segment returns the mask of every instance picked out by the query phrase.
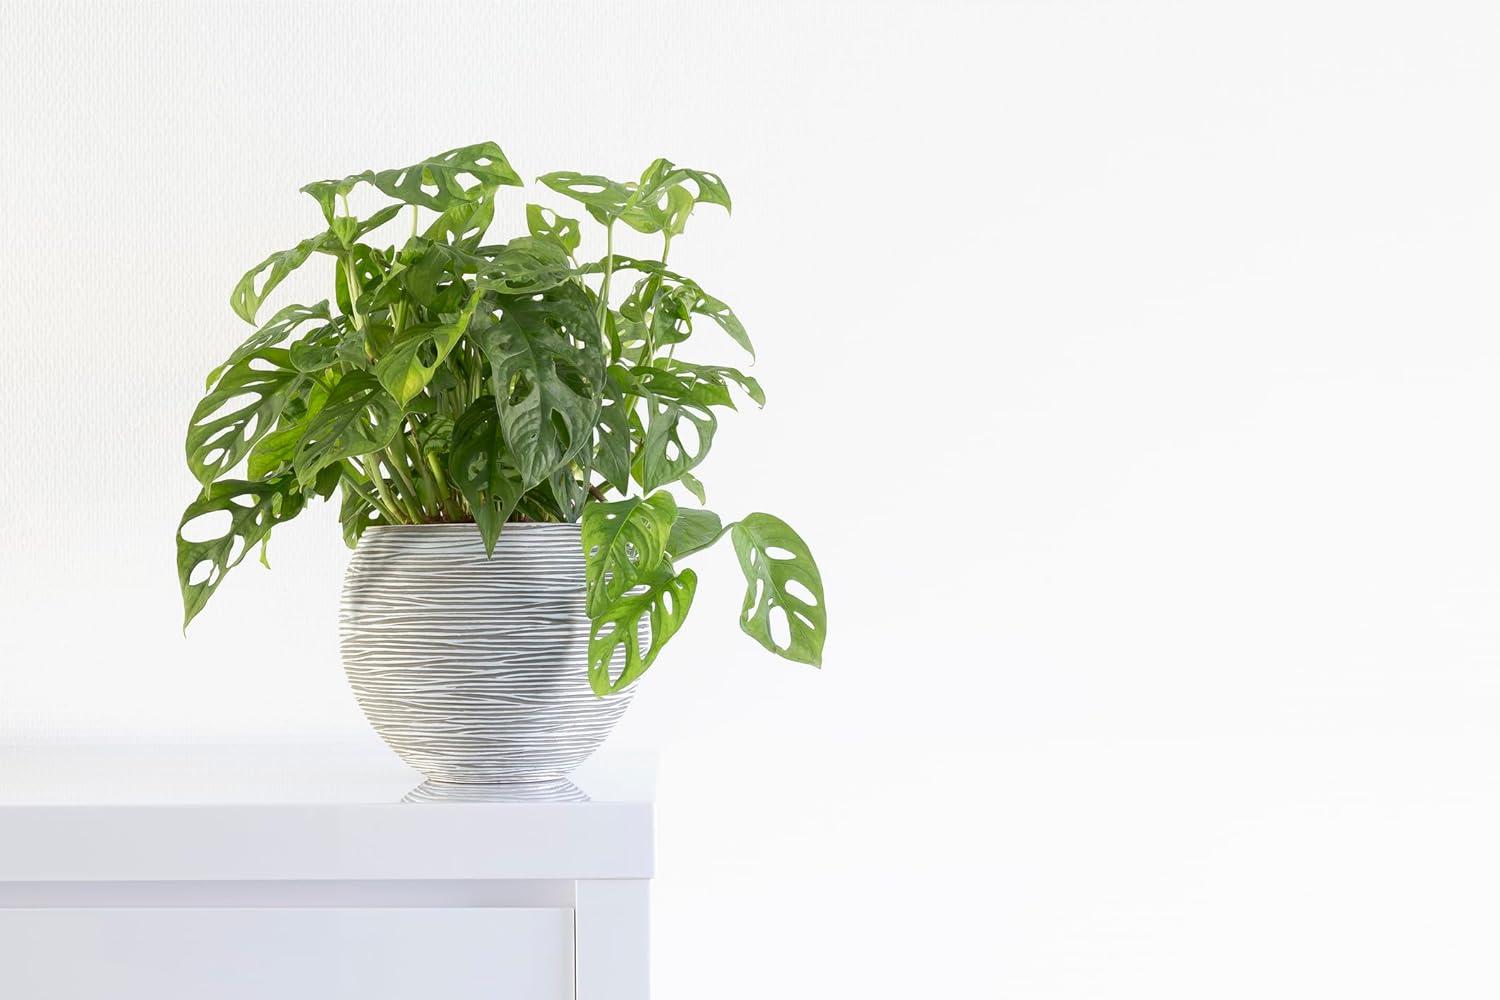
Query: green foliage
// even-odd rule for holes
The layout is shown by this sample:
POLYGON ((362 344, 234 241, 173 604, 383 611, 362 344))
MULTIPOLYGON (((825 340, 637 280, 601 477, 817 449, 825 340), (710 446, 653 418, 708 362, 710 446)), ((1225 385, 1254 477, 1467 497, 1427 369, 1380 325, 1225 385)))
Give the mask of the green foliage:
POLYGON ((721 409, 734 409, 739 395, 764 406, 761 384, 736 368, 676 357, 705 317, 753 357, 752 342, 732 310, 693 280, 666 268, 670 248, 700 204, 731 209, 729 192, 718 175, 657 159, 632 182, 569 171, 540 177, 544 187, 578 203, 603 228, 603 244, 581 258, 586 236, 578 220, 538 203, 525 205, 526 232, 486 243, 501 188, 523 183, 499 147, 487 141, 438 154, 405 167, 361 172, 305 185, 327 228, 259 262, 233 287, 231 307, 252 325, 269 295, 294 271, 320 257, 332 258, 332 294, 314 305, 288 304, 255 329, 213 372, 189 422, 185 457, 202 492, 185 510, 177 535, 177 561, 187 623, 200 611, 229 571, 309 502, 338 492, 344 540, 352 547, 371 525, 473 522, 491 554, 508 521, 580 522, 590 618, 589 679, 601 696, 634 683, 684 623, 696 592, 697 575, 675 565, 729 534, 748 584, 740 627, 765 648, 795 661, 819 664, 827 625, 820 574, 803 540, 783 522, 764 513, 726 524, 713 511, 681 507, 665 488, 675 484, 702 504, 707 493, 695 473, 711 450, 721 409), (614 251, 615 223, 661 239, 660 259, 638 259, 614 251), (392 200, 366 217, 351 213, 349 196, 363 186, 392 200), (376 235, 399 224, 406 236, 393 244, 376 235))

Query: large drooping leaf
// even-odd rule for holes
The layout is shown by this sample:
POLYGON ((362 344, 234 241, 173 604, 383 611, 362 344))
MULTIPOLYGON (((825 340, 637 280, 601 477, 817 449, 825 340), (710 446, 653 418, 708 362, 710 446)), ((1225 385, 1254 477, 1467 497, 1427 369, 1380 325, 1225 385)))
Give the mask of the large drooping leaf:
POLYGON ((525 492, 520 474, 511 461, 501 431, 499 414, 493 397, 486 395, 474 401, 453 426, 448 460, 449 474, 467 501, 483 539, 487 553, 492 554, 503 525, 525 492))
POLYGON ((591 442, 604 375, 604 364, 593 300, 578 285, 570 283, 527 296, 499 296, 500 322, 478 331, 477 338, 489 363, 504 439, 528 487, 542 481, 591 442))
POLYGON ((717 419, 707 405, 685 400, 675 400, 664 396, 650 395, 644 401, 647 417, 644 439, 632 470, 644 491, 650 492, 677 479, 706 459, 717 426, 717 419))
POLYGON ((186 441, 186 455, 189 468, 200 483, 207 485, 230 470, 266 435, 271 432, 290 401, 309 386, 310 380, 291 366, 287 350, 279 348, 263 348, 238 359, 224 371, 213 388, 196 407, 189 424, 186 441))
POLYGON ((660 566, 677 511, 675 500, 668 493, 657 493, 647 498, 633 497, 615 502, 591 502, 584 507, 581 529, 588 592, 587 611, 596 618, 660 566))
POLYGON ((769 514, 752 513, 730 528, 731 537, 748 586, 741 611, 741 629, 770 651, 792 660, 819 666, 826 633, 826 613, 820 572, 806 544, 785 522, 769 514), (777 643, 771 618, 779 612, 785 623, 788 637, 785 645, 777 643))
POLYGON ((718 515, 711 511, 688 508, 678 508, 666 544, 666 551, 672 559, 679 559, 708 547, 718 540, 732 525, 726 526, 722 524, 718 515))
POLYGON ((206 381, 208 387, 212 387, 226 368, 253 353, 265 348, 277 346, 305 324, 316 323, 328 324, 331 320, 327 299, 312 306, 292 304, 281 309, 237 347, 225 361, 211 372, 206 381))
POLYGON ((274 253, 244 274, 231 293, 231 307, 246 322, 255 323, 258 310, 265 297, 291 273, 303 264, 314 252, 337 253, 341 248, 339 240, 332 232, 328 231, 302 241, 292 248, 274 253))
POLYGON ((372 374, 361 371, 346 373, 329 393, 328 400, 310 422, 297 448, 293 461, 298 481, 304 486, 312 483, 323 468, 340 460, 367 455, 386 447, 398 431, 401 420, 401 407, 372 374))
POLYGON ((403 330, 376 363, 374 371, 383 386, 403 406, 424 390, 441 364, 468 329, 481 294, 475 291, 463 311, 450 322, 417 324, 403 330))
POLYGON ((241 561, 245 554, 266 538, 273 526, 291 519, 301 510, 304 500, 291 475, 268 482, 224 481, 212 484, 184 511, 177 534, 177 566, 184 607, 184 628, 198 613, 221 582, 224 575, 241 561), (227 512, 230 522, 220 535, 211 538, 190 540, 187 536, 190 526, 200 519, 220 516, 227 512))
POLYGON ((491 141, 451 150, 428 158, 410 166, 376 172, 369 178, 371 183, 382 192, 405 203, 443 212, 460 202, 473 202, 502 185, 520 186, 522 181, 512 168, 499 146, 491 141))
POLYGON ((595 694, 601 696, 621 690, 640 677, 653 662, 665 644, 680 628, 690 609, 697 582, 696 574, 690 569, 675 574, 670 564, 663 563, 644 583, 593 619, 588 653, 590 685, 595 694), (645 654, 641 653, 642 628, 649 628, 649 644, 645 654), (623 659, 619 673, 612 672, 613 661, 622 649, 623 659))

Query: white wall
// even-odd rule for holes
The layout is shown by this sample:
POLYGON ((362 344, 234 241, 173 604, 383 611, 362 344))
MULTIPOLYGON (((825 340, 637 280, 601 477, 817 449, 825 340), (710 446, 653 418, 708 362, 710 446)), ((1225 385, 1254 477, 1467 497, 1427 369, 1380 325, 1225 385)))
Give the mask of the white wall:
MULTIPOLYGON (((771 509, 797 525, 819 554, 831 600, 831 637, 822 673, 769 659, 732 627, 739 592, 729 551, 707 557, 694 618, 644 685, 616 740, 660 749, 664 765, 657 969, 660 997, 1475 997, 1496 995, 1500 618, 1500 402, 1498 14, 1490 3, 1093 3, 915 4, 551 3, 317 7, 0 3, 0 325, 6 386, 0 413, 0 739, 313 739, 363 730, 335 657, 334 613, 345 554, 328 510, 276 532, 271 573, 246 563, 184 639, 179 633, 171 534, 193 487, 179 445, 202 376, 245 332, 225 301, 243 268, 318 227, 300 183, 494 137, 527 176, 565 167, 629 176, 657 154, 722 172, 736 196, 732 221, 706 214, 680 246, 682 267, 737 307, 759 343, 769 408, 730 421, 704 474, 715 510, 771 509)), ((321 288, 317 275, 286 285, 288 298, 321 288)))

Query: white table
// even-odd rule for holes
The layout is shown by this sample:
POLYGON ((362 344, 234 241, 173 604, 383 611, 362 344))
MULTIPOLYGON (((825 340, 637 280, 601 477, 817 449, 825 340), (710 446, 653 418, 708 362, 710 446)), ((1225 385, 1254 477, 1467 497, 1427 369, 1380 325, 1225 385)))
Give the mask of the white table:
POLYGON ((454 802, 373 742, 344 745, 208 747, 0 747, 0 997, 30 1000, 468 1000, 645 1000, 649 995, 649 882, 654 870, 651 762, 606 755, 580 769, 572 784, 538 788, 530 796, 454 802))

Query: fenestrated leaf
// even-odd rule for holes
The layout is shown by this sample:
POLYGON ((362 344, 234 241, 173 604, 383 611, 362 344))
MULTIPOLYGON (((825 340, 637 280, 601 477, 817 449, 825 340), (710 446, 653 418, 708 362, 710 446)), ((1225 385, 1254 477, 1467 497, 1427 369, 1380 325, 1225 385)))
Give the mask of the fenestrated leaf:
POLYGON ((371 181, 374 172, 365 171, 358 174, 349 175, 343 178, 314 181, 303 186, 299 190, 312 196, 317 202, 326 220, 332 228, 337 217, 337 199, 348 195, 358 184, 371 181))
POLYGON ((189 470, 206 486, 233 468, 261 438, 270 433, 289 402, 308 387, 309 379, 291 367, 286 349, 263 348, 241 358, 225 370, 214 387, 196 407, 189 424, 186 441, 186 453, 189 470))
POLYGON ((728 211, 732 206, 728 191, 719 177, 709 172, 675 166, 671 161, 660 157, 645 169, 620 215, 621 219, 633 228, 644 233, 664 231, 670 235, 681 234, 695 203, 719 204, 728 211), (697 194, 690 192, 684 185, 690 182, 696 186, 697 194))
POLYGON ((599 224, 607 224, 610 220, 618 218, 632 195, 632 187, 599 175, 587 175, 572 171, 557 171, 538 177, 539 181, 551 189, 583 204, 599 224))
POLYGON ((519 237, 500 247, 482 247, 477 251, 488 263, 476 276, 476 287, 509 294, 519 294, 549 290, 573 276, 573 268, 563 247, 556 241, 531 237, 519 237))
POLYGON ((593 620, 589 645, 589 681, 594 694, 601 696, 621 690, 639 678, 654 662, 664 645, 680 628, 690 609, 697 582, 696 574, 690 569, 675 574, 670 565, 663 563, 636 591, 625 596, 593 620), (613 673, 612 668, 618 649, 625 654, 618 674, 613 673), (649 644, 645 653, 641 653, 642 627, 649 628, 649 644))
POLYGON ((260 305, 275 287, 309 258, 313 252, 336 253, 341 249, 339 240, 330 230, 302 241, 292 248, 274 253, 244 274, 231 293, 231 306, 240 317, 253 324, 260 305))
MULTIPOLYGON (((667 269, 658 261, 630 257, 616 254, 613 261, 613 271, 632 270, 648 275, 659 275, 664 287, 670 292, 675 288, 681 288, 684 301, 692 314, 707 316, 722 328, 737 344, 754 358, 755 350, 743 325, 727 304, 703 290, 697 282, 667 269)), ((581 265, 576 271, 580 274, 597 274, 605 272, 606 261, 602 260, 581 265)), ((649 307, 650 301, 639 304, 642 309, 649 307)))
MULTIPOLYGON (((383 283, 388 264, 381 252, 364 244, 356 244, 347 252, 347 256, 338 256, 335 266, 335 300, 341 312, 346 316, 354 314, 353 304, 361 302, 383 283), (352 298, 349 277, 351 260, 354 277, 352 298)), ((370 311, 361 306, 360 312, 370 311)))
POLYGON ((594 467, 609 485, 623 493, 629 491, 632 441, 629 413, 625 400, 626 389, 623 383, 624 370, 612 365, 607 372, 604 384, 604 395, 596 422, 596 442, 594 456, 594 467))
POLYGON ((510 460, 501 431, 499 415, 493 396, 482 396, 468 407, 453 427, 448 463, 450 476, 467 501, 483 539, 487 553, 491 554, 504 524, 525 492, 520 475, 510 460))
POLYGON ((688 508, 678 508, 665 548, 672 559, 679 559, 708 547, 718 540, 733 525, 723 526, 718 515, 711 511, 688 508))
POLYGON ((342 315, 289 345, 290 364, 299 371, 310 374, 322 372, 341 363, 362 367, 366 365, 363 333, 354 329, 342 315))
POLYGON ((299 513, 304 503, 304 496, 296 491, 294 478, 288 475, 269 482, 222 481, 209 486, 201 497, 187 507, 180 522, 176 540, 178 573, 184 604, 184 628, 201 610, 229 570, 268 535, 273 526, 291 519, 299 513), (189 540, 183 532, 198 518, 228 512, 230 523, 221 535, 207 540, 189 540))
POLYGON ((401 420, 401 408, 395 399, 387 393, 375 376, 363 371, 346 373, 330 392, 327 402, 311 420, 298 446, 293 462, 298 480, 304 487, 313 482, 324 467, 340 460, 366 455, 384 448, 398 431, 401 420))
POLYGON ((477 200, 468 202, 457 202, 439 215, 422 234, 426 239, 435 242, 447 242, 451 237, 452 245, 465 249, 470 249, 477 244, 494 219, 495 201, 491 193, 483 193, 477 200))
POLYGON ((717 419, 707 405, 653 395, 645 398, 647 417, 644 439, 632 469, 644 491, 649 492, 674 481, 706 459, 717 425, 717 419), (684 432, 684 422, 693 428, 695 440, 690 440, 684 432))
POLYGON ((759 406, 764 406, 765 402, 764 392, 757 379, 729 366, 701 365, 674 359, 664 362, 668 370, 676 374, 689 377, 697 383, 725 387, 730 383, 737 385, 759 406))
POLYGON ((380 171, 369 178, 371 183, 385 194, 403 202, 442 212, 461 202, 473 202, 502 185, 520 186, 522 181, 512 168, 499 146, 492 141, 457 148, 428 158, 410 166, 380 171))
POLYGON ((610 503, 592 502, 585 506, 581 526, 587 588, 587 610, 591 617, 597 617, 660 566, 677 511, 676 503, 668 493, 657 493, 647 498, 633 497, 610 503))
POLYGON ((312 306, 293 304, 286 306, 253 333, 220 365, 211 372, 205 382, 210 388, 229 366, 262 349, 277 346, 304 324, 315 322, 326 323, 330 321, 328 302, 324 300, 312 306))
POLYGON ((387 391, 403 405, 424 390, 438 368, 468 329, 482 293, 475 291, 460 314, 450 322, 418 324, 403 330, 376 363, 375 374, 387 391))
POLYGON ((261 480, 290 469, 297 447, 310 422, 326 403, 329 392, 314 381, 303 396, 306 405, 294 417, 290 404, 284 411, 278 428, 261 438, 250 451, 247 461, 246 475, 253 480, 261 480))
POLYGON ((604 376, 604 365, 593 301, 579 286, 570 283, 529 296, 500 296, 501 321, 477 332, 478 342, 489 361, 503 436, 528 487, 542 481, 590 443, 600 404, 599 395, 604 376))
POLYGON ((769 514, 753 513, 731 527, 731 537, 748 586, 741 611, 741 629, 774 654, 819 667, 826 633, 826 612, 820 573, 807 545, 786 523, 769 514), (784 618, 789 637, 786 646, 779 645, 773 634, 772 615, 778 609, 784 618))
POLYGON ((569 254, 575 253, 581 242, 581 230, 577 220, 562 216, 553 210, 534 204, 529 204, 525 207, 528 230, 533 238, 554 240, 569 254))

